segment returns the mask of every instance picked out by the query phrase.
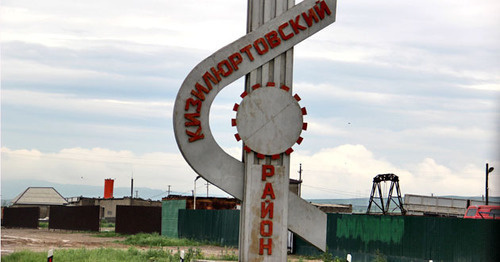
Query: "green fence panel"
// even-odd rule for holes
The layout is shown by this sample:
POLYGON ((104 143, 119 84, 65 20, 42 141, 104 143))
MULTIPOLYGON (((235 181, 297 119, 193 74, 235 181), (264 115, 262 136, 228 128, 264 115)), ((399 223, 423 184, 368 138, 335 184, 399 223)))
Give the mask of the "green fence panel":
MULTIPOLYGON (((372 261, 381 254, 386 257, 388 262, 397 261, 455 261, 459 262, 480 261, 500 261, 500 220, 489 220, 435 217, 407 216, 358 215, 344 214, 328 214, 327 227, 327 247, 329 252, 338 257, 345 258, 348 253, 352 255, 354 261, 372 261)), ((237 246, 239 230, 239 210, 182 210, 178 209, 178 236, 180 237, 212 242, 227 246, 237 246)), ((294 246, 296 254, 307 255, 320 255, 321 251, 296 236, 294 246)))
POLYGON ((225 246, 238 246, 239 230, 239 210, 179 210, 179 225, 178 227, 179 237, 212 242, 225 246))
POLYGON ((162 201, 162 214, 161 235, 175 238, 179 237, 178 235, 178 221, 179 215, 178 217, 179 210, 182 210, 186 208, 186 200, 170 200, 166 201, 162 201))
MULTIPOLYGON (((380 253, 386 256, 387 261, 445 261, 500 261, 500 220, 488 220, 453 218, 406 216, 383 216, 336 214, 328 214, 327 233, 327 243, 328 251, 337 257, 344 257, 349 252, 353 257, 353 261, 372 261, 380 253)), ((296 239, 295 249, 298 254, 309 255, 319 255, 319 251, 301 239, 296 239)))

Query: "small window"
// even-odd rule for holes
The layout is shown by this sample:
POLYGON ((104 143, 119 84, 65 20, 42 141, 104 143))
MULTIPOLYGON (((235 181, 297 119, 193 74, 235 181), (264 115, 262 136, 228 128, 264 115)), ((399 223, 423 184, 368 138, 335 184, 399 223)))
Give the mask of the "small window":
POLYGON ((490 212, 490 216, 494 218, 500 218, 500 209, 492 209, 490 212))
POLYGON ((107 211, 107 215, 112 215, 112 211, 107 211))
POLYGON ((471 208, 467 210, 466 216, 468 217, 472 217, 476 215, 476 213, 477 209, 475 208, 471 208))

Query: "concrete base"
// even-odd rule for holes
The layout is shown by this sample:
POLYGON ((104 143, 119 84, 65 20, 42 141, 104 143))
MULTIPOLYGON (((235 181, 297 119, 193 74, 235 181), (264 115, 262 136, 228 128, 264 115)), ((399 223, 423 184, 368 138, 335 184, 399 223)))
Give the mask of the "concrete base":
POLYGON ((244 200, 242 204, 240 219, 240 243, 239 247, 240 261, 286 261, 287 257, 288 196, 289 191, 288 184, 288 173, 284 166, 249 164, 247 167, 244 200))

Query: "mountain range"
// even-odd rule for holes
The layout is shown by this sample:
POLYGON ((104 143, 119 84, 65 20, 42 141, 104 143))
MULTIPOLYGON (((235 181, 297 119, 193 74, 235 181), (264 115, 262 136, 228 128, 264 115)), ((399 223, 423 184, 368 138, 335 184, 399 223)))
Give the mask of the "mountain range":
MULTIPOLYGON (((40 180, 16 180, 8 181, 2 180, 1 189, 1 200, 2 206, 7 205, 10 201, 23 192, 29 187, 52 187, 58 191, 64 198, 81 196, 88 197, 102 197, 104 193, 104 187, 102 186, 79 185, 65 184, 61 184, 40 180)), ((352 204, 354 212, 365 212, 369 202, 369 198, 351 198, 349 199, 308 199, 307 201, 324 204, 352 204)), ((142 199, 160 200, 168 195, 168 192, 161 190, 142 187, 134 188, 134 197, 144 198, 142 199)), ((126 196, 130 196, 130 187, 115 187, 113 194, 117 198, 126 196)), ((482 200, 482 196, 442 196, 440 197, 459 198, 477 200, 482 200)), ((490 202, 500 202, 500 197, 490 197, 490 202)), ((184 194, 177 192, 170 192, 173 194, 184 194)))

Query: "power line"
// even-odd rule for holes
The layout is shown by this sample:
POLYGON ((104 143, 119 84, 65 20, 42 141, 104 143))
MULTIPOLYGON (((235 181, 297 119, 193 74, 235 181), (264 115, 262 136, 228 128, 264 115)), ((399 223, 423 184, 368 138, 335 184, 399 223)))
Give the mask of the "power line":
POLYGON ((339 190, 337 189, 320 187, 307 185, 304 184, 303 186, 310 188, 312 188, 326 192, 333 193, 340 195, 353 196, 359 196, 359 193, 354 192, 350 191, 339 190))

